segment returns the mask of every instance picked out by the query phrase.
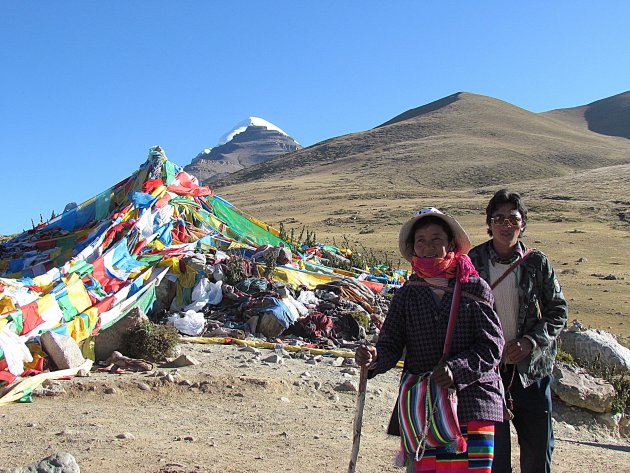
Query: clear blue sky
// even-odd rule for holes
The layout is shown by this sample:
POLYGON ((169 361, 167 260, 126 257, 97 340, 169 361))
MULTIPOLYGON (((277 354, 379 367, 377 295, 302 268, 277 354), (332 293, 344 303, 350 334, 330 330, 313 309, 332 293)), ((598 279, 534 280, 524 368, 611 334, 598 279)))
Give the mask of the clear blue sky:
POLYGON ((326 1, 314 2, 286 1, 70 1, 45 2, 6 0, 0 3, 0 153, 2 168, 0 235, 30 228, 30 220, 62 211, 67 202, 82 202, 132 173, 145 160, 148 148, 159 143, 172 161, 185 166, 204 147, 214 146, 221 135, 248 116, 259 116, 275 124, 306 146, 331 137, 372 128, 402 112, 462 90, 495 97, 535 112, 580 105, 629 90, 630 2, 542 1, 522 2, 326 1))

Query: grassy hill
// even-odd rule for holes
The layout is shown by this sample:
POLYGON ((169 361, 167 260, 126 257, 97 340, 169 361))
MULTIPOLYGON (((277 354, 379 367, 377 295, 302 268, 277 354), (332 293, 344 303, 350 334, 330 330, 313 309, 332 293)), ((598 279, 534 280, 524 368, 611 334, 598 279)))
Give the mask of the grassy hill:
POLYGON ((583 129, 585 128, 600 134, 612 136, 617 136, 625 138, 630 138, 630 90, 617 95, 599 100, 586 105, 570 108, 553 110, 542 114, 548 117, 556 119, 563 123, 583 129))
POLYGON ((554 118, 530 112, 497 99, 468 93, 458 93, 435 102, 406 112, 373 129, 333 138, 297 152, 281 156, 265 163, 227 177, 218 183, 218 187, 282 175, 284 179, 307 175, 315 179, 321 176, 333 177, 339 186, 350 186, 358 189, 367 184, 372 188, 385 188, 412 189, 419 186, 434 188, 456 188, 499 184, 529 179, 561 176, 573 171, 630 162, 630 141, 603 135, 568 125, 554 118))
POLYGON ((458 217, 476 244, 485 240, 484 210, 491 193, 504 186, 523 193, 530 208, 530 222, 525 241, 547 253, 553 261, 570 303, 571 317, 598 328, 606 329, 622 336, 625 343, 630 345, 630 266, 626 256, 630 248, 630 139, 602 135, 544 114, 535 114, 496 99, 467 93, 459 93, 404 113, 373 129, 334 138, 237 173, 217 183, 215 190, 234 204, 276 226, 281 224, 298 232, 303 227, 316 231, 318 241, 349 245, 362 251, 374 252, 398 266, 407 267, 397 254, 397 237, 400 225, 423 205, 441 207, 458 217), (616 280, 602 279, 612 273, 616 280))

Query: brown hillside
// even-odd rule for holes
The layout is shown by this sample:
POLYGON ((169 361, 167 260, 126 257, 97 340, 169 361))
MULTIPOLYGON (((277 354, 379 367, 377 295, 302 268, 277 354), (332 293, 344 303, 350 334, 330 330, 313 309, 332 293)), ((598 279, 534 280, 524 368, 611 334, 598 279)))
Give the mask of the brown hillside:
POLYGON ((531 113, 501 101, 476 95, 461 93, 441 102, 441 106, 420 107, 377 128, 332 139, 237 173, 217 188, 217 192, 235 205, 277 227, 282 223, 287 231, 294 230, 296 237, 304 227, 315 232, 318 241, 351 247, 386 258, 395 266, 407 267, 397 254, 397 235, 403 221, 424 205, 440 207, 457 216, 468 231, 475 245, 485 240, 484 210, 490 195, 500 187, 507 187, 523 193, 530 210, 530 222, 525 237, 526 243, 539 248, 550 256, 569 299, 571 315, 586 324, 618 333, 626 345, 630 346, 630 300, 627 295, 630 284, 630 266, 626 257, 630 252, 630 140, 600 135, 540 114, 531 113), (611 274, 617 279, 604 279, 611 274))
POLYGON ((630 138, 630 90, 617 95, 596 101, 586 105, 570 108, 553 110, 542 114, 543 115, 577 127, 584 128, 603 135, 616 136, 626 138, 630 138))
POLYGON ((521 180, 561 176, 574 171, 630 162, 630 142, 576 128, 544 115, 533 113, 493 98, 467 93, 459 93, 407 112, 374 129, 333 138, 296 152, 276 158, 234 174, 216 183, 216 187, 281 176, 286 177, 309 176, 316 180, 323 176, 336 181, 337 185, 357 189, 367 186, 374 189, 427 187, 434 188, 494 185, 521 180))

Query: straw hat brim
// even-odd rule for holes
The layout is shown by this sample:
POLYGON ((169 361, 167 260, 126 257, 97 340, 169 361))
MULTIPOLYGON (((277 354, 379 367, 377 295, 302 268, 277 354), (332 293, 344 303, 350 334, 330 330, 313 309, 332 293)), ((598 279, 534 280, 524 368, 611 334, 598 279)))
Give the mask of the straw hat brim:
POLYGON ((404 223, 400 230, 399 237, 399 247, 400 253, 407 261, 411 262, 413 255, 413 247, 410 248, 406 246, 406 242, 415 223, 420 220, 429 216, 433 216, 441 219, 450 227, 453 233, 455 243, 458 249, 461 254, 468 254, 472 246, 469 236, 460 224, 453 218, 442 213, 434 212, 429 212, 413 217, 404 223))

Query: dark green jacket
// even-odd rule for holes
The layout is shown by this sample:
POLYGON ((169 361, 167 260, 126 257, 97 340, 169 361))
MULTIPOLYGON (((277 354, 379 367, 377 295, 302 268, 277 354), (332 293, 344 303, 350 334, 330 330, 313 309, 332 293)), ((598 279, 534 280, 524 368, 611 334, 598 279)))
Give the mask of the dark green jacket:
MULTIPOLYGON (((542 252, 535 250, 515 269, 519 288, 519 304, 518 337, 529 336, 536 342, 536 346, 530 355, 518 363, 517 367, 523 386, 527 387, 536 381, 552 373, 554 361, 557 353, 556 339, 566 324, 568 313, 568 307, 560 285, 550 262, 542 252)), ((469 255, 481 277, 489 283, 489 272, 490 256, 489 247, 491 240, 472 249, 469 255)), ((519 241, 519 245, 525 250, 525 245, 519 241)))

